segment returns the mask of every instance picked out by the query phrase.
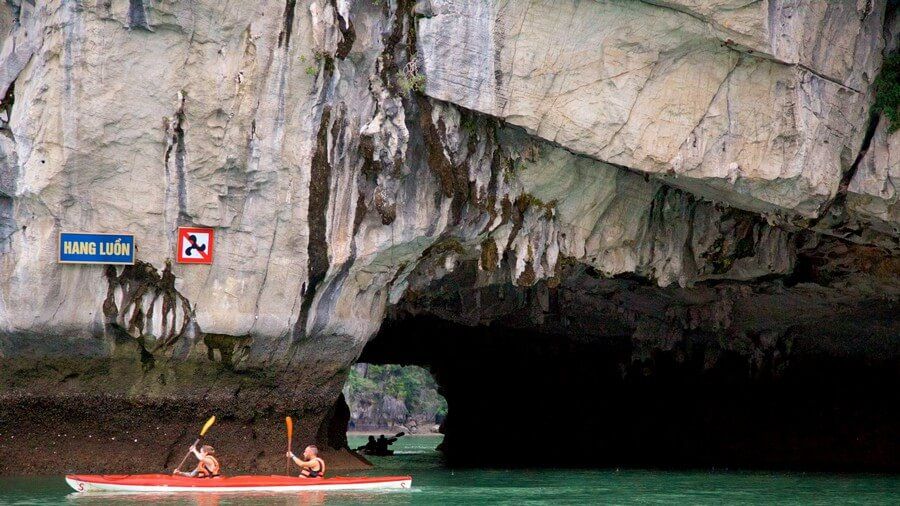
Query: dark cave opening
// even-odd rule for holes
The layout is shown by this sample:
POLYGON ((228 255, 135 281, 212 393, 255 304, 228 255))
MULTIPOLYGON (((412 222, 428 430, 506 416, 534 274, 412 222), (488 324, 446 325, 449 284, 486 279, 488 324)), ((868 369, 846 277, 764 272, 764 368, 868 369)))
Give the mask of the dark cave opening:
MULTIPOLYGON (((713 365, 710 360, 712 344, 691 338, 669 350, 656 350, 645 360, 636 360, 631 335, 574 337, 541 333, 501 326, 465 326, 430 316, 419 315, 390 319, 364 350, 359 361, 377 364, 411 364, 429 368, 439 385, 439 392, 447 399, 449 410, 441 429, 445 436, 441 449, 451 466, 596 467, 637 467, 735 469, 787 469, 843 471, 898 471, 900 409, 896 389, 900 384, 896 362, 793 350, 788 366, 752 366, 743 354, 718 350, 713 365)), ((793 345, 803 348, 803 337, 796 338, 793 345)))

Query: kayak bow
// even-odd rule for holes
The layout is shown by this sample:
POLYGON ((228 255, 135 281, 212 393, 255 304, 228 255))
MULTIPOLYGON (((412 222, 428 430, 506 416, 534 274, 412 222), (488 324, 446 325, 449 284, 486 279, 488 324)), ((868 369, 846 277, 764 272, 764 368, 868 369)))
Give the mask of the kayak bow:
POLYGON ((288 492, 340 490, 410 489, 412 480, 410 476, 308 478, 275 475, 263 476, 252 475, 242 476, 207 478, 195 478, 162 474, 145 474, 141 475, 69 475, 65 477, 67 483, 78 492, 288 492))

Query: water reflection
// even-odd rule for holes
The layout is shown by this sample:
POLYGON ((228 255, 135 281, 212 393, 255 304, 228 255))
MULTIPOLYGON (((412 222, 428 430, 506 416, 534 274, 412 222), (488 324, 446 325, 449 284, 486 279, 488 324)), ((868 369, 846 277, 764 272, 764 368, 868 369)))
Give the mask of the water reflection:
POLYGON ((324 504, 326 499, 325 491, 311 491, 296 494, 272 493, 172 493, 74 493, 67 495, 68 503, 83 505, 104 505, 142 503, 151 503, 167 505, 219 506, 233 504, 238 501, 242 504, 302 505, 313 505, 324 504))

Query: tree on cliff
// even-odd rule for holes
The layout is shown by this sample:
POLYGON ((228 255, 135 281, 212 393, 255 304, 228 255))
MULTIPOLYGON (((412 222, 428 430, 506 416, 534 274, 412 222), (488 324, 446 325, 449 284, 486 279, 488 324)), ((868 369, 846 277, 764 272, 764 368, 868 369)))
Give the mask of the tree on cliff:
POLYGON ((389 429, 398 426, 413 430, 417 427, 426 430, 431 426, 441 421, 447 410, 446 400, 438 394, 436 383, 427 370, 413 366, 357 364, 352 367, 345 389, 345 393, 351 412, 351 429, 366 430, 389 429))

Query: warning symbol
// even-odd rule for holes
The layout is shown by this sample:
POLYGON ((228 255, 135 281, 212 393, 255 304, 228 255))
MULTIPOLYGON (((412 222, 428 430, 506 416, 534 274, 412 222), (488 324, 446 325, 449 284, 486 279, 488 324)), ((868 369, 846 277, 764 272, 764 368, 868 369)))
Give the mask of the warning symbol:
POLYGON ((177 262, 181 263, 212 264, 214 231, 212 228, 180 227, 178 230, 178 241, 177 262))

